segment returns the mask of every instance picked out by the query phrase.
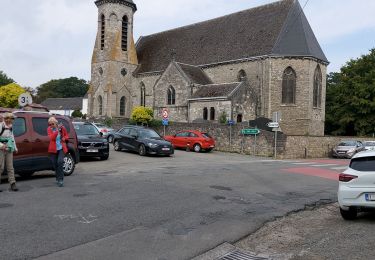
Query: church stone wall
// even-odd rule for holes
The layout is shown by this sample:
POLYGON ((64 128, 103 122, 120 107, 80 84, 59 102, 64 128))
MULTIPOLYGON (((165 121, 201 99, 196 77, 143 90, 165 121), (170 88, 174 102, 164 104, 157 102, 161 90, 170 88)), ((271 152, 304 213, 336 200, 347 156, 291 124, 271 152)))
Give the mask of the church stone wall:
POLYGON ((155 86, 155 92, 154 96, 155 100, 154 107, 154 114, 155 118, 161 119, 161 110, 164 108, 168 109, 169 113, 169 118, 171 121, 182 122, 187 122, 188 118, 188 106, 187 99, 191 97, 191 89, 187 80, 179 71, 175 65, 172 62, 168 67, 164 73, 157 82, 155 86), (175 89, 176 97, 174 105, 167 105, 167 91, 170 85, 175 89))
POLYGON ((215 118, 214 122, 218 122, 220 116, 224 111, 227 115, 227 119, 230 119, 232 116, 232 102, 228 100, 221 100, 215 101, 209 100, 211 101, 191 101, 190 104, 189 122, 193 122, 195 120, 203 120, 203 111, 205 107, 206 107, 208 111, 207 116, 208 114, 208 121, 210 121, 210 109, 211 107, 215 108, 215 118))
MULTIPOLYGON (((312 103, 313 99, 313 81, 315 69, 317 65, 317 62, 309 59, 295 59, 279 58, 270 60, 269 73, 271 77, 269 83, 270 93, 264 93, 269 95, 270 99, 268 106, 268 117, 271 118, 273 112, 282 112, 282 118, 280 125, 283 132, 290 135, 313 135, 324 136, 324 109, 313 109, 312 103), (296 73, 296 100, 295 104, 281 104, 282 90, 282 82, 284 70, 288 67, 293 68, 296 73)), ((326 70, 325 66, 321 66, 323 78, 323 90, 322 107, 325 106, 324 98, 325 96, 325 76, 326 70)))
POLYGON ((138 106, 140 105, 141 97, 140 98, 141 90, 141 86, 142 82, 145 86, 146 94, 146 107, 154 108, 154 88, 155 84, 160 77, 160 75, 153 75, 151 76, 141 76, 134 81, 133 88, 133 102, 134 106, 138 106))

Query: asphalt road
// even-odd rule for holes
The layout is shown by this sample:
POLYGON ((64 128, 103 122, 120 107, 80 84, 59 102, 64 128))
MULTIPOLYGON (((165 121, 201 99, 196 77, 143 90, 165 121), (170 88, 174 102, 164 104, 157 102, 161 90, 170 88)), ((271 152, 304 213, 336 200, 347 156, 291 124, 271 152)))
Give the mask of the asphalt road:
POLYGON ((110 159, 106 161, 86 161, 78 164, 75 173, 65 179, 65 188, 56 188, 54 177, 48 174, 41 174, 29 180, 19 180, 20 193, 4 192, 0 193, 0 259, 153 259, 190 259, 224 242, 235 242, 258 229, 266 222, 291 212, 302 209, 307 205, 312 205, 336 201, 337 180, 312 176, 311 171, 290 161, 277 161, 240 155, 214 152, 198 154, 191 152, 179 151, 172 157, 141 157, 137 154, 111 151, 110 159))

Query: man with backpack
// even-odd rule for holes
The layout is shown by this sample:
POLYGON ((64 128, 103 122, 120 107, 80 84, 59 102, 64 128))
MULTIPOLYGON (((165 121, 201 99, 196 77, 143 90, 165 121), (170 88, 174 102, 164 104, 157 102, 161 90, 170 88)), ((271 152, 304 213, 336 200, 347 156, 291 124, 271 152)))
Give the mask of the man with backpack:
POLYGON ((10 185, 10 191, 19 191, 16 185, 15 174, 13 164, 13 153, 18 151, 14 137, 13 132, 13 123, 15 116, 11 113, 5 113, 3 116, 4 119, 2 123, 0 120, 0 183, 1 181, 1 176, 4 171, 5 165, 7 171, 8 177, 8 181, 10 185))

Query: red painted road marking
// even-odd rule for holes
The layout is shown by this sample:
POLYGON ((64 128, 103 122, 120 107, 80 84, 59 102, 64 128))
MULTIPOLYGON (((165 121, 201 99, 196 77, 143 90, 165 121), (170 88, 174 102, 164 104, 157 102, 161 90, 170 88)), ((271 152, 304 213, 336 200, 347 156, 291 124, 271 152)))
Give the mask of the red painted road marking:
POLYGON ((283 169, 282 171, 295 174, 300 174, 309 176, 313 176, 327 179, 334 180, 338 180, 338 176, 339 172, 330 170, 312 167, 301 167, 299 168, 291 168, 283 169))
POLYGON ((325 164, 330 164, 345 165, 345 166, 349 165, 350 161, 348 158, 348 160, 344 159, 336 159, 338 160, 332 159, 318 159, 314 160, 306 160, 306 162, 311 162, 325 164))

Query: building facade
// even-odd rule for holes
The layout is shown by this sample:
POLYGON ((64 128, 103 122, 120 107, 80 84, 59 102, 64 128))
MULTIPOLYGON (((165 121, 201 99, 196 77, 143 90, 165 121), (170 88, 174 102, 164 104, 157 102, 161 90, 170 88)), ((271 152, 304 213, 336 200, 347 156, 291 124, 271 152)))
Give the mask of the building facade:
POLYGON ((137 10, 136 5, 132 0, 97 0, 98 14, 98 30, 92 60, 92 72, 91 85, 88 94, 88 111, 91 117, 120 117, 129 118, 133 107, 144 106, 153 108, 155 118, 161 118, 161 111, 166 108, 169 112, 170 120, 180 122, 191 122, 204 120, 216 121, 224 115, 229 119, 239 122, 255 119, 259 117, 272 118, 273 112, 281 112, 282 116, 281 126, 283 133, 299 135, 324 135, 326 76, 328 62, 297 0, 284 0, 206 21, 147 36, 141 36, 134 45, 133 34, 134 14, 137 10))

